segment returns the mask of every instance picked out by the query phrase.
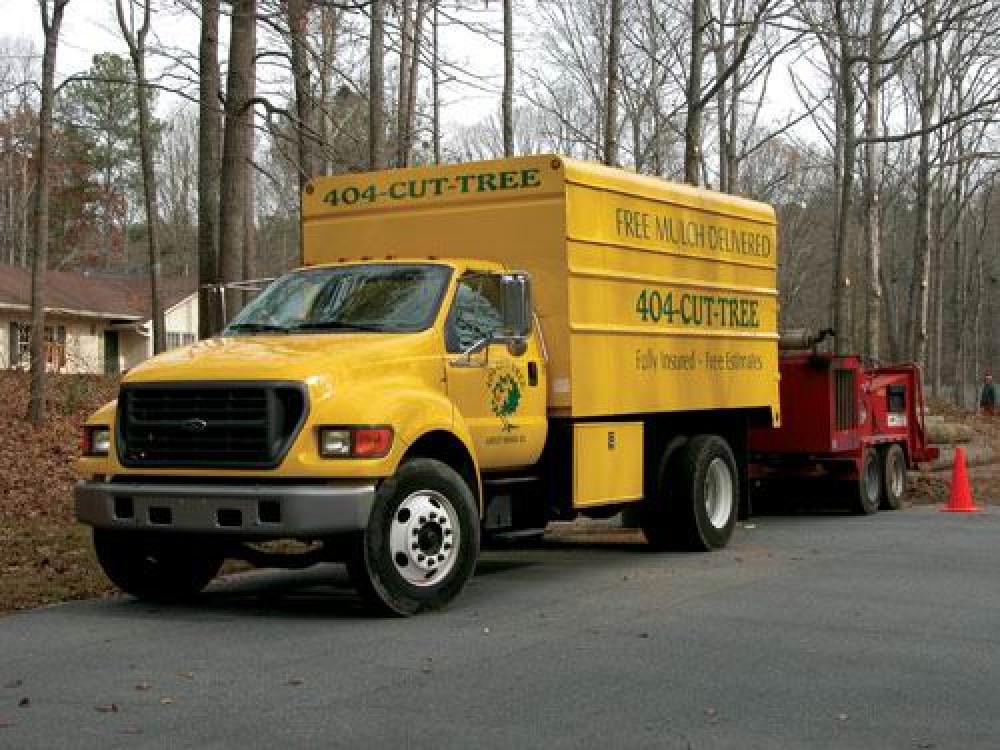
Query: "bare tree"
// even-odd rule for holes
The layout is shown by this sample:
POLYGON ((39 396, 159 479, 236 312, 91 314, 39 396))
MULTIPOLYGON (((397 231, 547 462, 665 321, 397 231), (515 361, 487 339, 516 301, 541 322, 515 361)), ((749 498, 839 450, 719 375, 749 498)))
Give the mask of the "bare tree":
MULTIPOLYGON (((877 359, 880 353, 881 310, 882 290, 881 256, 882 252, 881 145, 874 140, 867 140, 863 148, 864 167, 862 181, 865 220, 863 224, 866 243, 867 271, 867 283, 865 329, 863 351, 869 357, 877 359)), ((875 139, 880 134, 879 119, 882 105, 883 69, 880 59, 884 55, 883 42, 885 15, 885 0, 872 0, 867 50, 867 77, 865 91, 865 107, 864 136, 868 139, 875 139)))
MULTIPOLYGON (((312 95, 309 66, 309 58, 306 35, 308 22, 307 7, 308 0, 288 0, 287 6, 291 53, 291 63, 295 94, 296 116, 295 130, 298 155, 300 190, 304 189, 306 183, 315 173, 313 141, 312 129, 315 122, 314 112, 315 108, 312 95)), ((248 78, 248 85, 253 86, 253 78, 248 78)))
POLYGON ((513 49, 513 0, 503 0, 504 74, 502 104, 504 155, 508 157, 514 156, 513 105, 514 54, 513 49))
POLYGON ((705 14, 705 0, 691 0, 691 16, 690 59, 688 74, 687 105, 688 109, 685 126, 684 179, 688 184, 699 185, 700 179, 703 107, 698 105, 701 96, 704 49, 705 14))
POLYGON ((381 169, 384 165, 385 118, 384 111, 384 15, 385 11, 384 0, 372 0, 370 8, 369 67, 369 168, 373 170, 381 169))
MULTIPOLYGON (((226 187, 221 193, 220 208, 220 233, 219 244, 221 277, 224 282, 241 280, 243 268, 242 244, 245 234, 245 218, 247 203, 247 161, 251 158, 247 136, 250 121, 252 117, 251 80, 254 75, 256 0, 234 0, 229 49, 229 65, 225 98, 225 125, 220 183, 226 187)), ((233 312, 230 305, 225 313, 228 320, 233 312)))
POLYGON ((603 160, 606 165, 618 166, 618 109, 621 47, 622 0, 610 0, 609 36, 607 74, 607 87, 605 103, 604 144, 603 160))
MULTIPOLYGON (((433 14, 432 23, 433 27, 431 71, 432 79, 432 127, 433 157, 435 166, 442 162, 441 141, 441 62, 439 34, 440 30, 440 0, 433 0, 433 14)), ((511 126, 511 139, 513 136, 513 130, 511 126)))
POLYGON ((199 338, 208 338, 219 332, 223 324, 220 296, 215 285, 220 281, 218 233, 219 210, 220 134, 219 102, 220 92, 218 48, 219 0, 201 0, 201 33, 199 51, 199 78, 198 197, 198 274, 199 296, 199 338))
POLYGON ((45 274, 47 269, 49 214, 49 167, 55 68, 60 30, 65 8, 70 0, 53 0, 51 9, 48 0, 39 0, 43 32, 45 39, 42 68, 41 101, 39 111, 39 132, 36 165, 36 184, 34 218, 35 230, 31 288, 31 377, 28 416, 32 424, 39 425, 45 419, 45 334, 44 330, 45 274))
POLYGON ((128 0, 129 19, 126 18, 123 0, 116 0, 116 11, 119 27, 128 47, 135 76, 135 85, 139 119, 139 142, 143 181, 143 190, 146 218, 146 229, 154 352, 159 353, 166 349, 164 314, 159 292, 161 267, 158 239, 159 214, 157 208, 156 184, 146 70, 146 44, 150 26, 152 0, 128 0), (136 2, 140 5, 141 21, 136 21, 136 2))

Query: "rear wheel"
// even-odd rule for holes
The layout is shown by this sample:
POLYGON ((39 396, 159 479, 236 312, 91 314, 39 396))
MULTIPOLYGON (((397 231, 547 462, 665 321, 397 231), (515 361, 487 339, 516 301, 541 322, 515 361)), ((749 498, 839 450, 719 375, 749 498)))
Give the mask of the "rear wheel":
POLYGON ((862 456, 860 477, 856 480, 848 483, 848 488, 851 495, 851 509, 854 513, 862 515, 871 515, 878 511, 882 498, 882 476, 881 465, 877 452, 869 448, 865 448, 862 456))
POLYGON ((384 481, 378 490, 367 529, 352 540, 347 569, 351 580, 369 606, 382 613, 405 616, 443 607, 456 597, 473 574, 480 549, 479 515, 471 489, 460 475, 448 465, 432 459, 415 459, 404 464, 394 476, 384 481))
POLYGON ((648 539, 653 546, 705 551, 726 546, 735 527, 739 496, 739 483, 736 463, 729 445, 720 437, 713 435, 699 435, 670 452, 671 445, 665 455, 660 480, 660 488, 648 520, 643 526, 648 539))
POLYGON ((882 454, 882 490, 881 509, 888 510, 898 510, 902 508, 905 500, 907 480, 905 454, 900 444, 892 444, 886 448, 882 454))
POLYGON ((207 545, 187 536, 176 534, 160 534, 101 529, 93 529, 93 539, 96 556, 107 577, 118 587, 136 598, 154 601, 181 601, 192 598, 202 591, 217 573, 223 561, 223 556, 209 549, 207 545))

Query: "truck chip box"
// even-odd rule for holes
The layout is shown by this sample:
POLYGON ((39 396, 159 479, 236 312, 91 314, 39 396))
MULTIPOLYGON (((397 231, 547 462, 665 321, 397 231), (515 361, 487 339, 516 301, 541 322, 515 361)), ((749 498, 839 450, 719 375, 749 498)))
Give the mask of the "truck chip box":
POLYGON ((474 570, 482 533, 543 527, 549 520, 608 515, 633 505, 651 545, 707 549, 726 545, 747 487, 747 429, 780 424, 774 210, 766 205, 584 162, 550 155, 316 178, 303 194, 304 266, 276 280, 233 319, 221 336, 159 355, 127 373, 118 398, 88 419, 75 496, 78 518, 93 526, 97 558, 112 581, 135 596, 160 599, 193 596, 209 582, 225 557, 259 558, 246 542, 287 538, 315 543, 299 562, 278 555, 279 564, 345 561, 352 580, 369 604, 405 615, 445 604, 457 595, 474 570))

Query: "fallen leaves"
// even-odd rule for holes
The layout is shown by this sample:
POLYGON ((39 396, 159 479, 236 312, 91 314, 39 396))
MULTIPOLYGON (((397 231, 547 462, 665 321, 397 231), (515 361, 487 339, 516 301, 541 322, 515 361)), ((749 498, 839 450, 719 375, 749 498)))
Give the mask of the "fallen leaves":
POLYGON ((0 455, 4 455, 4 470, 0 475, 0 569, 4 582, 0 592, 0 613, 69 599, 99 596, 113 590, 91 560, 89 532, 73 520, 72 486, 75 481, 74 465, 79 449, 79 428, 89 413, 115 395, 117 381, 111 378, 82 376, 52 376, 49 380, 49 417, 43 426, 35 428, 23 419, 27 407, 28 379, 26 373, 0 372, 0 421, 5 427, 0 433, 0 455))

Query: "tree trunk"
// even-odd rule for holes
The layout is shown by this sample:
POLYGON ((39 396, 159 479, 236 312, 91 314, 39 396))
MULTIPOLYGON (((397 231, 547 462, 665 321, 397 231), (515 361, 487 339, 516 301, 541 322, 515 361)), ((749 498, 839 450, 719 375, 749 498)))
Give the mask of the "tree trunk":
POLYGON ((837 62, 838 94, 837 109, 839 113, 837 139, 838 145, 835 176, 840 178, 835 184, 839 189, 836 208, 837 223, 835 231, 834 268, 831 303, 833 315, 833 327, 836 333, 835 352, 840 356, 852 353, 854 328, 851 313, 852 309, 849 242, 850 219, 852 210, 856 148, 856 94, 853 83, 852 37, 842 0, 834 0, 834 20, 837 40, 836 58, 837 62))
POLYGON ((401 7, 401 31, 399 61, 396 128, 396 166, 403 167, 407 165, 410 156, 406 148, 407 140, 406 128, 408 120, 407 106, 409 89, 410 57, 412 50, 412 0, 402 0, 401 7))
MULTIPOLYGON (((221 192, 220 211, 220 269, 223 282, 240 281, 243 265, 242 243, 245 229, 244 223, 247 202, 246 163, 249 157, 247 130, 252 112, 249 100, 250 80, 254 74, 254 32, 256 0, 234 0, 229 51, 229 65, 225 101, 225 127, 221 174, 221 183, 226 188, 221 192)), ((236 311, 227 298, 224 312, 225 320, 229 320, 236 311)))
POLYGON ((942 376, 943 372, 942 359, 943 330, 942 325, 944 305, 943 269, 945 192, 943 175, 939 174, 934 178, 934 196, 931 201, 933 234, 932 244, 931 279, 932 283, 930 308, 935 313, 930 318, 934 335, 928 338, 928 348, 927 355, 931 376, 932 395, 939 397, 942 392, 942 376))
MULTIPOLYGON (((254 163, 255 125, 252 107, 246 122, 247 157, 244 164, 246 189, 243 234, 243 262, 241 279, 252 280, 259 276, 258 270, 255 213, 255 168, 254 163)), ((255 75, 251 75, 248 80, 248 99, 253 99, 256 94, 256 82, 255 75)), ((256 28, 254 24, 250 29, 253 35, 252 44, 256 50, 256 28)), ((248 293, 242 292, 240 301, 241 307, 249 298, 248 293)), ((301 216, 301 200, 303 193, 300 189, 299 195, 301 216)), ((303 261, 301 253, 298 265, 303 261)), ((305 177, 312 176, 312 172, 305 177)))
MULTIPOLYGON (((132 27, 126 19, 122 0, 116 0, 116 11, 119 27, 128 47, 134 71, 139 124, 139 141, 144 203, 147 226, 147 243, 153 348, 154 355, 166 350, 165 320, 160 293, 161 260, 158 239, 158 227, 157 188, 151 138, 151 115, 149 106, 145 65, 146 41, 150 26, 151 0, 142 0, 142 22, 138 29, 132 27)), ((134 17, 130 0, 130 17, 134 17)))
MULTIPOLYGON (((311 133, 314 123, 307 44, 306 37, 308 22, 306 0, 288 0, 287 6, 290 41, 291 64, 294 84, 297 122, 295 127, 299 173, 299 188, 301 193, 309 179, 315 174, 313 155, 313 137, 311 133)), ((253 89, 252 77, 248 82, 249 89, 253 89)), ((252 50, 256 47, 254 40, 252 50)))
MULTIPOLYGON (((724 192, 732 192, 729 171, 729 164, 730 142, 735 135, 729 131, 728 125, 729 121, 728 115, 729 95, 728 87, 724 84, 719 86, 716 95, 717 118, 718 126, 719 171, 719 191, 724 192)), ((725 59, 726 27, 729 7, 726 0, 720 0, 718 20, 719 31, 713 41, 716 71, 716 77, 721 78, 725 69, 725 59)), ((734 89, 738 82, 734 79, 733 83, 734 89)))
POLYGON ((607 89, 605 111, 603 162, 610 166, 618 166, 618 104, 620 81, 621 32, 622 18, 622 0, 610 0, 609 39, 607 73, 607 89))
POLYGON ((513 0, 503 0, 504 46, 504 75, 502 99, 502 120, 504 155, 508 157, 514 156, 513 111, 513 83, 514 65, 513 42, 513 13, 512 6, 513 0))
POLYGON ((926 0, 922 12, 922 31, 925 37, 922 43, 921 82, 919 96, 920 128, 916 185, 916 215, 918 223, 914 253, 914 274, 910 291, 910 308, 915 314, 909 338, 911 355, 918 364, 926 366, 928 353, 928 332, 930 308, 931 258, 932 248, 931 165, 931 137, 930 128, 935 107, 938 74, 931 35, 935 13, 935 0, 926 0))
POLYGON ((334 160, 331 145, 336 130, 333 120, 334 79, 337 69, 337 53, 342 11, 336 8, 319 6, 321 40, 321 49, 318 76, 320 93, 319 105, 315 107, 314 118, 318 141, 321 153, 313 158, 313 173, 308 176, 333 174, 334 168, 334 160))
POLYGON ((371 16, 369 48, 369 169, 376 170, 383 168, 385 130, 384 101, 384 15, 385 11, 384 0, 372 0, 370 11, 371 16))
POLYGON ((646 0, 646 14, 649 19, 648 28, 648 52, 650 63, 650 79, 652 106, 652 142, 653 146, 652 161, 652 171, 654 175, 659 176, 663 174, 663 146, 662 142, 663 122, 663 115, 660 104, 661 70, 662 62, 659 47, 657 31, 657 24, 653 22, 654 15, 657 11, 654 0, 646 0))
POLYGON ((204 339, 216 335, 222 328, 220 296, 216 286, 220 280, 218 252, 220 122, 219 117, 220 84, 219 77, 218 44, 219 0, 202 0, 202 21, 199 54, 199 75, 200 85, 199 104, 198 169, 198 234, 199 338, 204 339))
POLYGON ((417 0, 412 47, 410 58, 410 70, 407 80, 405 120, 403 148, 405 157, 404 166, 408 165, 412 155, 415 130, 416 97, 419 78, 420 52, 422 44, 422 29, 427 7, 427 0, 417 0))
MULTIPOLYGON (((867 260, 867 286, 864 342, 863 351, 871 360, 880 357, 881 305, 882 300, 881 285, 882 221, 881 198, 881 147, 869 140, 864 145, 863 156, 865 165, 863 190, 865 206, 864 228, 867 260)), ((866 85, 866 105, 864 129, 865 139, 871 139, 879 135, 879 116, 881 108, 881 83, 882 67, 878 60, 881 54, 884 14, 884 0, 875 0, 872 7, 871 21, 868 44, 868 77, 866 85)))
POLYGON ((37 174, 34 211, 35 231, 31 281, 31 314, 32 324, 30 348, 31 372, 28 417, 33 425, 40 425, 45 419, 45 347, 44 330, 45 274, 47 269, 49 214, 49 169, 54 93, 54 78, 59 35, 65 7, 69 0, 54 0, 50 17, 47 0, 42 0, 40 6, 45 43, 42 66, 41 99, 39 109, 39 130, 36 169, 37 174))
POLYGON ((703 41, 704 34, 705 0, 691 0, 691 33, 690 66, 687 90, 687 113, 684 132, 685 140, 684 165, 685 182, 696 186, 700 183, 699 174, 701 158, 702 118, 702 108, 699 104, 701 95, 704 48, 703 41))
POLYGON ((440 84, 439 8, 440 0, 433 0, 434 4, 433 11, 433 47, 432 70, 432 84, 433 110, 432 125, 433 157, 435 165, 440 165, 442 160, 441 151, 441 117, 440 84))
POLYGON ((841 49, 841 94, 843 101, 843 133, 842 160, 835 253, 835 277, 833 306, 834 312, 834 329, 836 333, 835 350, 838 355, 850 354, 854 348, 852 338, 850 260, 848 236, 852 206, 854 167, 854 157, 856 149, 855 122, 855 93, 850 77, 850 64, 846 55, 847 50, 841 49))

